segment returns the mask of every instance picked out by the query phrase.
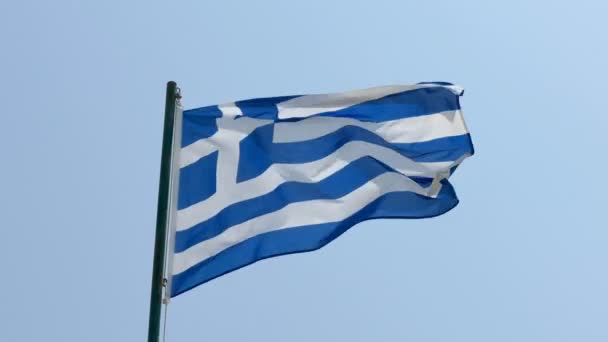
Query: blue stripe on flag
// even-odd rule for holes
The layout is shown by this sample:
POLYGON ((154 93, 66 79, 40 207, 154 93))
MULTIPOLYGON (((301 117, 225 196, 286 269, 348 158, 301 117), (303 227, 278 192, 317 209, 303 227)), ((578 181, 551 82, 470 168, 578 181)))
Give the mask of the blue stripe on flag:
POLYGON ((471 155, 475 154, 470 134, 463 135, 446 137, 423 142, 411 143, 393 143, 392 146, 403 155, 417 162, 427 162, 454 161, 466 154, 471 155))
POLYGON ((374 100, 355 105, 336 111, 319 114, 320 116, 343 117, 364 121, 373 122, 379 122, 419 116, 460 109, 459 97, 450 90, 443 87, 428 87, 403 92, 390 95, 374 100))
POLYGON ((396 192, 385 194, 356 213, 343 221, 290 228, 262 234, 235 245, 173 277, 172 298, 196 286, 235 270, 251 264, 259 260, 281 255, 311 251, 321 248, 358 223, 367 220, 377 218, 420 218, 431 217, 443 214, 457 205, 458 200, 452 186, 444 179, 442 189, 436 198, 430 198, 410 192, 396 192))

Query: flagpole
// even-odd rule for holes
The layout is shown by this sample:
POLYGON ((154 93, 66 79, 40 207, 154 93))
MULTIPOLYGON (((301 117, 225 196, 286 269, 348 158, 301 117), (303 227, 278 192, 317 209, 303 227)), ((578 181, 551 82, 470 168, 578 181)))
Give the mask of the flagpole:
POLYGON ((167 82, 165 109, 160 175, 155 240, 151 289, 149 320, 148 335, 148 342, 158 342, 160 334, 161 310, 161 305, 163 296, 164 266, 164 259, 166 248, 166 239, 169 211, 170 182, 171 178, 171 157, 175 116, 177 102, 179 95, 177 84, 173 81, 167 82))

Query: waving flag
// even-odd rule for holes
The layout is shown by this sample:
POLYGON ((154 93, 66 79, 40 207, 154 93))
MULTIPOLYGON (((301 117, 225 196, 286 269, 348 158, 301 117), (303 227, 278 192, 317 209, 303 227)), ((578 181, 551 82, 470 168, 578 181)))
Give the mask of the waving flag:
POLYGON ((409 86, 390 86, 333 94, 294 96, 255 99, 183 111, 180 148, 178 153, 179 177, 175 231, 171 257, 171 296, 175 296, 212 279, 265 258, 292 253, 315 250, 325 245, 359 222, 374 218, 415 218, 432 217, 445 213, 459 203, 454 191, 447 179, 463 159, 473 154, 473 147, 459 104, 462 88, 446 83, 423 83, 409 86))

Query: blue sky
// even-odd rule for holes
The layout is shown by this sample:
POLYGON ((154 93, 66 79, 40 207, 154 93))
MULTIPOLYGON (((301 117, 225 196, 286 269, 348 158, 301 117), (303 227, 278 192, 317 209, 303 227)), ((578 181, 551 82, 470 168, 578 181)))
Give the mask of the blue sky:
POLYGON ((606 131, 608 127, 603 91, 608 55, 606 14, 608 6, 604 1, 306 1, 176 1, 170 2, 131 1, 6 1, 0 4, 0 99, 2 103, 0 121, 0 208, 1 341, 117 341, 144 340, 146 333, 165 83, 174 79, 181 86, 186 108, 252 97, 339 91, 379 85, 448 80, 466 87, 463 106, 478 154, 467 160, 452 179, 462 204, 442 217, 425 220, 370 221, 359 225, 319 252, 270 259, 213 281, 175 299, 169 308, 168 341, 608 341, 608 233, 606 229, 606 131))

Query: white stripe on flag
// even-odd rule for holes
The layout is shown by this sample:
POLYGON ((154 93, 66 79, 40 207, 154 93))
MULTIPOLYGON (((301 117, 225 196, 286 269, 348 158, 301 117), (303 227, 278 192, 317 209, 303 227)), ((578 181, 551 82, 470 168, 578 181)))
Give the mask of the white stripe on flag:
POLYGON ((238 116, 242 116, 243 114, 241 110, 234 102, 229 102, 231 103, 226 103, 218 105, 218 109, 222 112, 223 117, 228 117, 233 118, 238 116))
POLYGON ((371 131, 392 143, 405 143, 422 142, 450 136, 468 134, 461 111, 457 110, 383 122, 363 122, 355 119, 336 117, 313 117, 296 122, 280 122, 275 124, 273 142, 279 143, 311 140, 334 132, 345 126, 356 126, 371 131))
POLYGON ((393 94, 416 89, 420 86, 414 85, 407 85, 405 86, 385 86, 339 93, 311 95, 306 95, 294 98, 277 104, 278 110, 278 116, 281 119, 294 118, 301 118, 310 116, 325 112, 340 110, 354 105, 377 99, 393 94))

